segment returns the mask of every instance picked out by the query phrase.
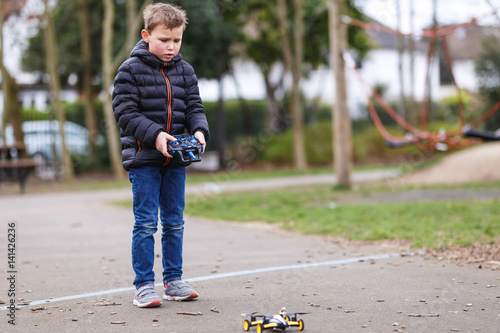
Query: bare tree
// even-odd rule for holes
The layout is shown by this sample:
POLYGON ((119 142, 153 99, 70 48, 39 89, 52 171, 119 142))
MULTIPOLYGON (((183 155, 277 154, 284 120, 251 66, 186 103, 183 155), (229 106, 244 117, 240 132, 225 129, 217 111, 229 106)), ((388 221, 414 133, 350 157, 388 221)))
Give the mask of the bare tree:
POLYGON ((283 74, 279 75, 280 79, 277 83, 272 83, 270 76, 270 68, 264 64, 259 64, 260 69, 263 75, 266 91, 266 99, 267 127, 273 132, 278 132, 284 129, 286 121, 282 116, 280 112, 276 98, 276 91, 282 87, 283 83, 284 76, 283 74))
POLYGON ((92 84, 91 61, 92 63, 91 52, 92 51, 91 44, 89 21, 89 15, 88 0, 78 0, 78 6, 79 10, 78 13, 80 29, 82 38, 81 39, 81 51, 84 65, 83 80, 83 91, 84 95, 83 98, 85 109, 85 118, 86 126, 89 132, 89 142, 91 150, 91 156, 95 158, 97 150, 97 123, 96 110, 93 102, 94 98, 94 93, 92 84))
POLYGON ((103 88, 106 97, 104 105, 104 112, 112 169, 116 178, 120 179, 125 177, 125 173, 122 166, 118 128, 112 109, 112 101, 111 92, 115 71, 125 59, 127 55, 131 50, 137 37, 135 35, 142 22, 142 16, 143 8, 153 1, 149 0, 145 1, 142 8, 136 12, 136 0, 127 0, 126 6, 127 10, 127 35, 126 42, 117 55, 113 57, 112 43, 113 37, 113 25, 115 18, 115 11, 114 0, 104 0, 104 14, 103 29, 102 48, 103 70, 103 88))
MULTIPOLYGON (((10 123, 13 129, 14 140, 17 142, 24 142, 24 134, 22 130, 22 123, 21 106, 18 99, 19 88, 16 81, 10 74, 6 67, 4 67, 3 58, 0 62, 2 77, 2 88, 4 100, 4 104, 2 118, 2 136, 5 143, 5 131, 6 125, 10 123)), ((0 55, 1 59, 4 55, 0 55)), ((2 33, 0 28, 0 34, 2 33)))
POLYGON ((11 76, 4 63, 4 53, 3 28, 4 18, 7 18, 11 14, 16 12, 21 8, 16 8, 17 1, 15 1, 10 4, 10 8, 4 7, 4 1, 0 1, 0 69, 2 76, 2 90, 4 99, 2 119, 2 138, 5 143, 5 129, 8 123, 12 124, 15 142, 24 142, 24 135, 22 129, 21 107, 18 98, 19 88, 14 78, 11 76))
POLYGON ((332 109, 332 113, 334 141, 334 161, 338 184, 344 187, 351 187, 352 151, 352 138, 351 122, 347 105, 347 99, 345 75, 345 64, 343 56, 343 52, 347 47, 347 28, 340 18, 345 12, 345 0, 329 0, 329 20, 330 42, 330 51, 331 63, 334 67, 336 91, 335 105, 332 109))
MULTIPOLYGON (((410 66, 409 71, 409 83, 410 87, 409 96, 409 116, 408 118, 413 125, 416 125, 417 121, 416 99, 415 88, 415 39, 412 35, 409 39, 410 66)), ((414 0, 410 0, 410 21, 411 33, 414 34, 415 32, 415 15, 414 0)))
POLYGON ((119 140, 117 124, 113 113, 111 92, 113 81, 114 68, 112 64, 112 50, 113 28, 115 10, 114 1, 112 0, 104 0, 104 16, 103 27, 102 50, 103 72, 103 89, 105 93, 104 110, 104 114, 110 157, 112 168, 115 178, 120 179, 124 178, 125 174, 121 162, 121 153, 119 149, 120 145, 119 140))
POLYGON ((56 36, 55 32, 54 23, 47 0, 44 0, 44 14, 45 24, 44 35, 45 43, 47 72, 50 78, 49 82, 52 99, 56 114, 57 119, 59 123, 59 134, 61 138, 62 150, 62 154, 63 174, 64 180, 70 181, 74 181, 74 172, 70 154, 66 146, 64 127, 66 119, 60 96, 61 86, 60 80, 57 69, 58 65, 58 60, 56 36))
MULTIPOLYGON (((406 108, 405 88, 404 79, 403 59, 404 55, 405 43, 405 37, 401 34, 397 35, 398 47, 398 66, 399 88, 399 95, 398 110, 400 114, 403 118, 407 119, 406 108)), ((397 5, 396 17, 397 15, 397 28, 400 32, 402 27, 402 22, 401 3, 397 1, 396 7, 397 5)))
POLYGON ((303 112, 301 98, 300 83, 302 76, 303 54, 304 24, 303 20, 304 16, 303 0, 294 0, 294 19, 293 44, 291 39, 292 35, 290 32, 290 24, 288 20, 286 0, 278 0, 276 11, 282 33, 282 46, 286 70, 292 73, 292 102, 290 106, 290 112, 293 117, 293 155, 295 168, 300 169, 307 169, 307 164, 303 131, 303 112))

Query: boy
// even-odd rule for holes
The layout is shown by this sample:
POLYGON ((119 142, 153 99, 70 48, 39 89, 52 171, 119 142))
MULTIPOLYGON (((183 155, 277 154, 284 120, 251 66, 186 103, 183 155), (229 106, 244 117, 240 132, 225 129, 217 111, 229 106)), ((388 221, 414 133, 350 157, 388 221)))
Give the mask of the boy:
POLYGON ((180 50, 183 32, 187 23, 186 13, 178 7, 163 2, 147 6, 143 13, 145 26, 141 33, 142 40, 138 42, 131 53, 131 57, 120 66, 114 82, 113 101, 114 114, 120 128, 123 165, 129 173, 133 195, 133 209, 135 221, 132 239, 132 263, 135 274, 134 284, 136 288, 134 304, 139 307, 154 307, 163 304, 155 291, 153 266, 154 262, 154 234, 157 230, 159 208, 162 228, 162 257, 164 292, 163 300, 188 300, 198 297, 197 292, 182 281, 182 250, 184 223, 183 219, 185 179, 185 166, 177 159, 172 157, 167 150, 167 142, 177 140, 172 136, 184 133, 185 129, 196 137, 205 148, 209 135, 209 129, 199 92, 197 78, 193 69, 189 64, 181 59, 180 50))

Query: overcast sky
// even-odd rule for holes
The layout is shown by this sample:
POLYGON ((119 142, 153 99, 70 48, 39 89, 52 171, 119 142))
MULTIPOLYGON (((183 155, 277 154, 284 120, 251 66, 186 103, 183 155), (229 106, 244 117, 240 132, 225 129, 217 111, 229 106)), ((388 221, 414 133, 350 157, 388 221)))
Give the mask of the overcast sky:
MULTIPOLYGON (((464 22, 469 20, 474 17, 481 18, 488 16, 490 17, 480 20, 480 24, 500 25, 500 19, 494 15, 489 15, 493 11, 492 7, 500 9, 500 0, 358 0, 354 0, 359 9, 375 19, 393 28, 397 28, 397 3, 401 5, 402 23, 401 30, 406 33, 411 31, 409 8, 411 2, 413 1, 415 12, 415 31, 419 31, 432 23, 433 9, 433 2, 437 1, 437 19, 439 24, 451 24, 464 22)), ((19 69, 20 65, 21 50, 26 42, 26 38, 29 34, 29 27, 33 25, 25 21, 12 18, 4 25, 5 53, 5 62, 7 67, 13 75, 17 77, 19 81, 24 82, 28 80, 29 76, 23 76, 19 69)), ((28 0, 24 15, 32 15, 39 14, 44 10, 40 0, 28 0)))
POLYGON ((436 17, 439 25, 462 23, 468 21, 473 18, 481 18, 479 24, 486 25, 500 25, 500 21, 497 16, 493 15, 493 8, 500 10, 500 0, 353 0, 361 11, 380 22, 393 28, 397 28, 397 20, 398 2, 401 7, 402 26, 401 30, 406 33, 411 32, 410 5, 413 2, 415 19, 414 26, 417 32, 432 24, 434 2, 436 1, 436 17))

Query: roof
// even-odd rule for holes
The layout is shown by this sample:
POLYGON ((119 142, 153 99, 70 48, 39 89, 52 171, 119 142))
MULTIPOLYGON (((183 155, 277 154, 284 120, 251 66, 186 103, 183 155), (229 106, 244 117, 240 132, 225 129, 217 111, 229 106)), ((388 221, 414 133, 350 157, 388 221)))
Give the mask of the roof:
POLYGON ((26 4, 26 0, 2 0, 3 2, 3 22, 5 22, 10 15, 13 14, 19 14, 20 11, 24 8, 26 4))
MULTIPOLYGON (((455 60, 471 60, 475 59, 481 54, 482 48, 482 41, 486 36, 493 35, 500 37, 500 28, 492 26, 473 25, 465 28, 459 28, 452 33, 446 36, 446 38, 451 56, 455 60)), ((370 30, 367 30, 368 35, 372 38, 372 42, 379 47, 383 49, 389 49, 398 50, 398 35, 382 32, 370 30)), ((429 38, 417 38, 415 49, 418 51, 426 51, 428 47, 429 38)), ((409 47, 409 37, 404 37, 406 51, 409 47)))
MULTIPOLYGON (((399 41, 398 42, 399 35, 383 32, 371 30, 367 30, 367 33, 373 43, 378 47, 384 49, 392 49, 397 50, 399 41)), ((420 39, 415 39, 415 50, 425 52, 427 49, 427 42, 420 39)), ((404 44, 405 49, 409 49, 410 37, 403 37, 404 44)))
POLYGON ((482 53, 482 44, 483 40, 486 36, 493 35, 500 37, 500 28, 491 26, 486 26, 474 25, 467 28, 458 29, 447 37, 447 40, 451 56, 454 59, 466 60, 469 59, 475 59, 482 53))

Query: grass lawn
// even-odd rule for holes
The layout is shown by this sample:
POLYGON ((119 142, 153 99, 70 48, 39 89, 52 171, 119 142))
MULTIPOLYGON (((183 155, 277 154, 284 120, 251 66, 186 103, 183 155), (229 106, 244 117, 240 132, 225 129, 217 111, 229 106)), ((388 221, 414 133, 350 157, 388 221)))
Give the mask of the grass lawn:
MULTIPOLYGON (((236 222, 263 221, 270 223, 279 223, 283 228, 305 233, 341 236, 354 240, 385 240, 402 239, 410 241, 415 248, 428 248, 432 249, 462 244, 469 245, 483 243, 500 242, 500 200, 476 201, 451 201, 380 204, 357 204, 356 198, 380 193, 411 190, 415 187, 365 186, 353 191, 340 190, 325 186, 308 186, 292 189, 246 193, 225 193, 201 197, 187 196, 186 214, 236 222), (339 204, 339 202, 352 202, 349 204, 339 204)), ((331 168, 323 168, 302 172, 291 170, 220 173, 209 173, 191 174, 188 178, 188 184, 219 181, 229 178, 233 180, 247 180, 308 174, 331 173, 331 168)), ((84 181, 56 186, 58 189, 76 190, 116 188, 130 188, 129 180, 95 179, 90 178, 84 181)), ((478 183, 449 186, 427 186, 429 190, 450 189, 457 190, 500 189, 500 183, 478 183)), ((35 189, 27 189, 44 192, 43 182, 35 189)), ((131 208, 131 202, 120 203, 131 208)))
POLYGON ((366 189, 357 194, 350 191, 336 191, 330 185, 253 193, 225 193, 208 197, 187 197, 186 214, 224 220, 245 222, 252 221, 262 221, 281 224, 283 228, 307 233, 343 236, 353 240, 385 240, 402 239, 409 240, 414 248, 427 248, 434 249, 459 244, 469 245, 481 243, 489 243, 500 240, 500 203, 498 199, 483 201, 452 201, 380 204, 350 204, 340 205, 335 203, 346 196, 366 195, 366 189))

